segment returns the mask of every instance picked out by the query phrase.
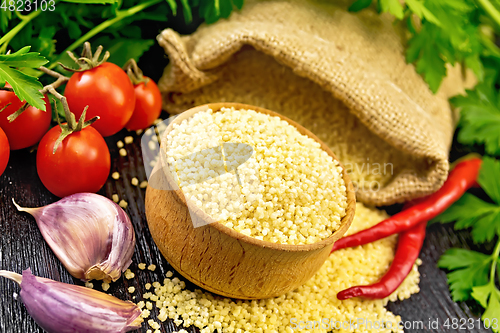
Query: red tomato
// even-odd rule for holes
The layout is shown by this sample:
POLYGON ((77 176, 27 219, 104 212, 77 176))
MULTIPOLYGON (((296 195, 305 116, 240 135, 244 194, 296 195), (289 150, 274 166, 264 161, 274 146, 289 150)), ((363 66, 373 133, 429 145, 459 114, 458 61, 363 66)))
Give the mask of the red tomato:
POLYGON ((9 103, 12 104, 0 113, 0 126, 4 131, 9 141, 11 150, 16 150, 30 147, 38 143, 49 128, 52 116, 50 103, 47 96, 44 97, 46 107, 46 111, 42 111, 34 107, 30 106, 19 116, 13 122, 9 122, 7 118, 21 107, 24 103, 20 101, 18 97, 12 92, 4 91, 0 91, 0 109, 9 103))
POLYGON ((86 116, 86 120, 99 116, 100 120, 91 125, 104 137, 112 135, 123 129, 125 125, 131 117, 135 106, 135 99, 134 88, 126 73, 118 66, 112 63, 107 62, 92 69, 81 72, 75 72, 67 83, 64 95, 66 96, 70 109, 75 115, 77 119, 81 116, 85 106, 89 106, 86 116))
POLYGON ((7 166, 10 154, 10 149, 8 139, 3 130, 0 127, 0 176, 2 175, 5 170, 6 166, 7 166))
POLYGON ((134 86, 136 99, 134 112, 131 118, 125 127, 130 130, 135 130, 144 129, 152 125, 154 121, 158 118, 162 110, 162 96, 155 82, 149 78, 145 77, 148 81, 147 83, 140 83, 134 86))
POLYGON ((47 132, 40 142, 37 151, 37 171, 40 179, 47 189, 57 196, 62 197, 81 192, 96 192, 100 190, 107 180, 110 170, 110 153, 105 141, 96 129, 90 126, 85 128, 79 132, 75 132, 66 137, 60 144, 54 155, 53 150, 55 142, 58 138, 61 132, 60 126, 56 126, 47 132))

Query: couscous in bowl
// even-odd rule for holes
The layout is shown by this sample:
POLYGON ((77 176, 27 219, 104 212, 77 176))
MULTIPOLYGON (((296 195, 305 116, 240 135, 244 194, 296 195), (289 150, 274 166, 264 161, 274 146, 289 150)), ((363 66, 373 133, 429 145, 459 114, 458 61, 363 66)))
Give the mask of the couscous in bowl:
MULTIPOLYGON (((233 108, 237 110, 253 110, 258 113, 277 117, 294 127, 301 134, 319 143, 318 147, 325 152, 341 167, 341 176, 345 190, 345 213, 341 218, 334 231, 325 238, 310 244, 287 244, 263 240, 261 236, 249 235, 239 232, 207 213, 179 188, 180 181, 169 172, 155 172, 163 177, 155 180, 155 186, 148 186, 146 194, 146 215, 151 233, 160 250, 172 267, 189 280, 207 290, 228 297, 246 299, 260 299, 281 295, 296 288, 304 283, 316 273, 327 258, 333 245, 348 229, 354 215, 355 203, 355 194, 350 180, 345 170, 328 147, 309 131, 287 118, 268 110, 253 106, 235 103, 213 103, 193 108, 181 114, 168 126, 163 135, 164 140, 183 121, 191 119, 197 114, 211 110, 215 113, 224 108, 233 108)), ((155 171, 167 170, 171 168, 166 158, 160 158, 155 171)), ((168 144, 162 139, 162 153, 168 144)))

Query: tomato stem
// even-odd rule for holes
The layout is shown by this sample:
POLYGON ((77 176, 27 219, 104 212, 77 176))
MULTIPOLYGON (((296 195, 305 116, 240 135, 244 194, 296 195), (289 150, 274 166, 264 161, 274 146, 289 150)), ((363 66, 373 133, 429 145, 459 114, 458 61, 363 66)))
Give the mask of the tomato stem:
POLYGON ((73 72, 80 72, 84 71, 89 70, 98 66, 107 61, 110 56, 109 51, 106 51, 102 59, 100 61, 99 58, 103 50, 103 46, 101 45, 97 48, 95 53, 96 54, 92 55, 91 44, 87 41, 84 43, 82 55, 79 59, 71 51, 67 51, 67 53, 71 59, 73 59, 79 67, 78 69, 73 69, 66 66, 61 63, 59 63, 65 70, 73 72))
POLYGON ((140 83, 147 83, 148 79, 144 78, 142 70, 139 68, 135 60, 136 59, 130 58, 124 66, 123 68, 124 70, 127 74, 131 81, 134 86, 140 83))

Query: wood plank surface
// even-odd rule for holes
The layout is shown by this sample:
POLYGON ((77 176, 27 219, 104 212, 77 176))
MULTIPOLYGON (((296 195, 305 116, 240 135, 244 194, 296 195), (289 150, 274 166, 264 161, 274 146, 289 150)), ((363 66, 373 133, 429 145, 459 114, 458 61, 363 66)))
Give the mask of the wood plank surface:
MULTIPOLYGON (((33 218, 29 214, 17 212, 12 202, 14 198, 21 206, 36 207, 50 204, 58 199, 44 188, 36 173, 36 152, 31 153, 27 150, 13 152, 5 173, 0 178, 0 229, 2 233, 0 240, 0 269, 18 272, 30 267, 34 274, 60 281, 82 285, 83 283, 71 277, 52 252, 43 239, 33 218)), ((451 226, 437 224, 428 227, 428 233, 421 256, 423 263, 420 268, 421 276, 421 292, 404 301, 389 304, 388 308, 395 313, 400 315, 408 326, 407 332, 490 332, 479 327, 477 319, 480 308, 464 303, 456 304, 451 300, 444 272, 436 267, 436 261, 445 250, 452 246, 463 247, 472 244, 467 232, 454 232, 451 226), (443 325, 447 319, 466 320, 470 318, 474 320, 474 329, 468 329, 466 325, 455 329, 446 329, 443 325), (439 326, 435 328, 428 323, 438 321, 439 326), (416 326, 420 321, 422 326, 416 326)), ((145 190, 130 184, 131 178, 136 177, 141 181, 146 179, 140 146, 140 137, 133 132, 124 131, 106 139, 112 155, 112 172, 116 171, 120 172, 120 179, 116 181, 110 177, 100 194, 110 197, 114 192, 129 203, 127 211, 135 227, 137 242, 131 270, 136 273, 136 278, 129 280, 122 278, 117 282, 112 284, 108 292, 122 299, 132 300, 133 295, 141 295, 146 291, 142 289, 147 282, 162 281, 165 273, 171 269, 159 252, 150 235, 145 218, 144 205, 145 190), (119 156, 116 142, 128 135, 134 136, 134 144, 124 145, 128 153, 125 157, 119 156), (137 263, 156 264, 157 268, 154 272, 138 269, 137 263), (128 286, 134 286, 137 290, 132 296, 127 291, 128 286)), ((20 300, 15 300, 20 288, 13 282, 0 277, 0 332, 17 333, 42 332, 28 314, 20 300)), ((167 320, 161 327, 161 332, 171 332, 176 330, 175 324, 167 320)), ((140 332, 145 332, 147 328, 144 323, 140 332)), ((190 283, 187 288, 194 288, 190 283)), ((193 328, 188 332, 196 332, 193 328)))

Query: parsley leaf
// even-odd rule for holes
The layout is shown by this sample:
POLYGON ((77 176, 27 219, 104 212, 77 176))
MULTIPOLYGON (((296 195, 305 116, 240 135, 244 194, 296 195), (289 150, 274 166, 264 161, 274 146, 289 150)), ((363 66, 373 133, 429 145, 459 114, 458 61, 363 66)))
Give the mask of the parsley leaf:
POLYGON ((431 11, 426 8, 424 2, 417 0, 406 0, 405 2, 409 9, 416 15, 423 20, 424 18, 428 21, 435 24, 436 25, 440 26, 440 22, 431 11))
POLYGON ((469 250, 452 248, 446 251, 442 256, 438 262, 438 267, 447 269, 453 271, 447 274, 447 275, 452 297, 454 301, 462 301, 470 298, 470 294, 474 286, 484 284, 488 282, 488 273, 491 261, 490 257, 481 253, 469 250))
POLYGON ((400 1, 398 0, 379 0, 379 4, 380 6, 381 12, 388 12, 392 14, 397 18, 401 20, 404 16, 404 12, 403 7, 400 1))
POLYGON ((44 57, 39 55, 39 53, 29 52, 30 48, 29 45, 12 54, 6 55, 0 55, 0 84, 2 85, 8 82, 12 87, 15 93, 20 100, 24 100, 31 105, 41 110, 45 110, 45 103, 42 98, 44 97, 39 91, 43 87, 36 77, 30 76, 15 68, 17 67, 38 68, 48 62, 44 57))
POLYGON ((482 315, 482 319, 486 326, 491 325, 492 330, 495 332, 499 332, 499 328, 498 325, 492 325, 494 321, 500 319, 500 291, 491 280, 488 284, 477 287, 474 287, 471 295, 474 299, 478 301, 485 310, 484 314, 482 315))
POLYGON ((487 153, 493 155, 500 155, 500 114, 499 101, 494 87, 494 83, 490 79, 495 77, 491 71, 487 71, 485 76, 490 78, 484 82, 476 86, 474 90, 466 90, 466 96, 457 96, 451 99, 451 103, 456 107, 460 108, 461 118, 459 124, 460 130, 458 136, 458 142, 465 144, 484 144, 487 153))

